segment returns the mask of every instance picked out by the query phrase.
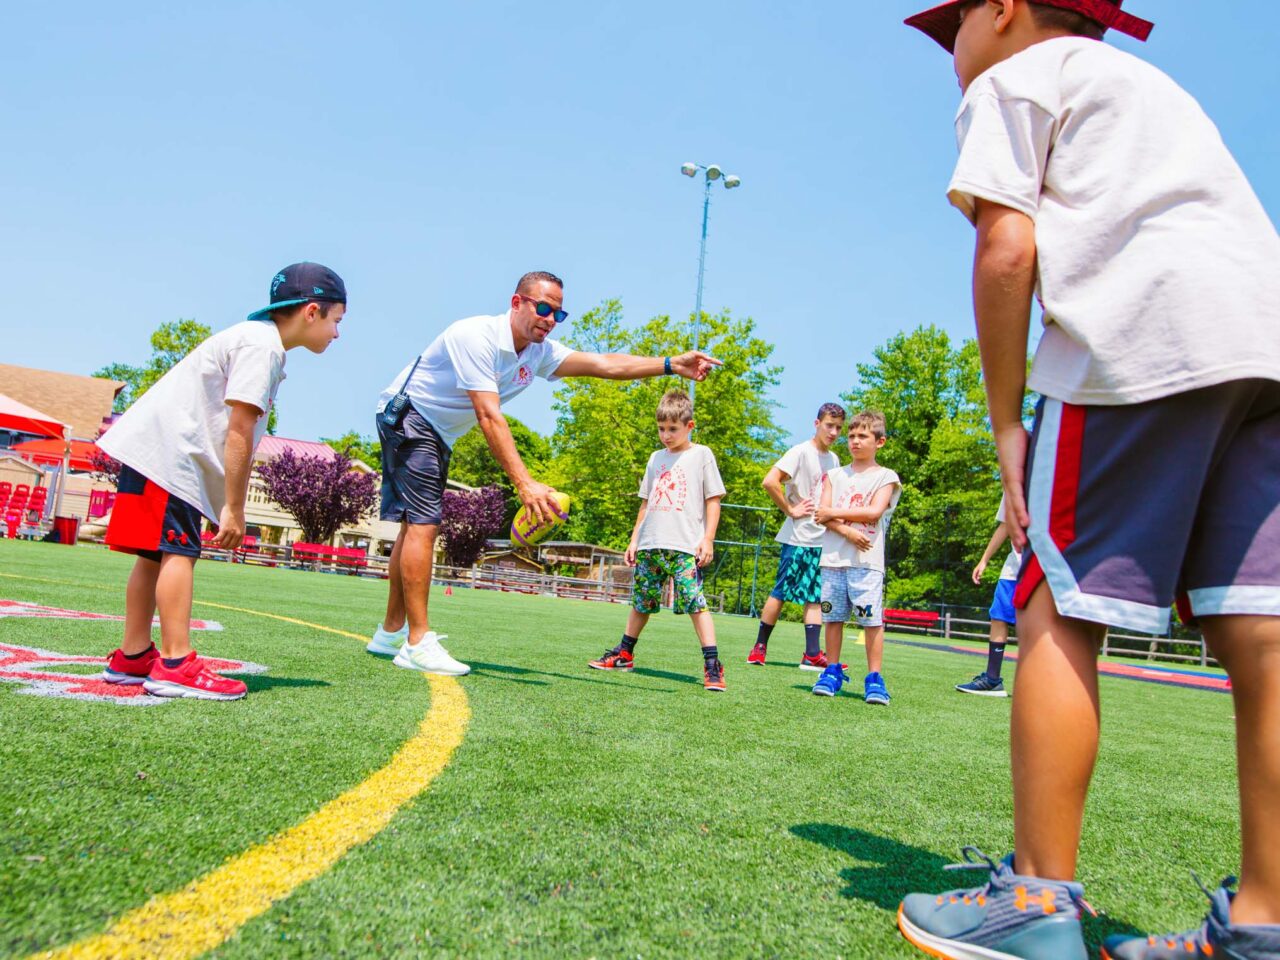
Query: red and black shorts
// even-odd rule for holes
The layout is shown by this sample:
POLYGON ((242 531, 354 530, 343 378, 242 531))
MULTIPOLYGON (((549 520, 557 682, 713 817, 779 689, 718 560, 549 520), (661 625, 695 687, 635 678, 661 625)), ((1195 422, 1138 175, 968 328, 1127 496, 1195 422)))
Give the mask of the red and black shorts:
POLYGON ((117 487, 118 491, 105 539, 110 549, 133 554, 158 562, 162 554, 169 553, 198 558, 201 551, 201 533, 203 517, 199 509, 171 494, 130 467, 122 465, 117 487))

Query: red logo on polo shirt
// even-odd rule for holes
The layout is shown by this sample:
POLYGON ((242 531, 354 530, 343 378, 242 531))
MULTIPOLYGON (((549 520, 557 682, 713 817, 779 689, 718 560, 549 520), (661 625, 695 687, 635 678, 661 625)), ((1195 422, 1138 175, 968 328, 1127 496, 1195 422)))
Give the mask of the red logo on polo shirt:
POLYGON ((534 378, 533 373, 530 367, 526 365, 521 365, 516 372, 513 383, 519 386, 527 386, 532 383, 534 378))

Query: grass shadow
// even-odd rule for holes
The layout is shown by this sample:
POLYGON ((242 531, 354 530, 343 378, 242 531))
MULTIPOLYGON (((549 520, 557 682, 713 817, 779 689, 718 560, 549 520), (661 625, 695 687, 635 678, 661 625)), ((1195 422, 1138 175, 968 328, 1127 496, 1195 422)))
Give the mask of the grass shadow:
MULTIPOLYGON (((548 680, 528 679, 525 675, 534 675, 597 685, 605 685, 646 692, 672 693, 673 690, 634 686, 607 680, 590 675, 578 676, 511 665, 471 661, 470 665, 474 674, 521 684, 548 686, 548 680)), ((636 673, 644 672, 637 669, 636 673)))
POLYGON ((253 674, 236 676, 232 674, 237 679, 241 679, 246 685, 249 692, 280 687, 286 688, 295 687, 328 687, 333 685, 326 681, 300 677, 272 676, 268 674, 253 674))
POLYGON ((700 677, 649 668, 645 668, 635 667, 632 672, 637 675, 669 680, 701 686, 703 685, 703 681, 700 677))

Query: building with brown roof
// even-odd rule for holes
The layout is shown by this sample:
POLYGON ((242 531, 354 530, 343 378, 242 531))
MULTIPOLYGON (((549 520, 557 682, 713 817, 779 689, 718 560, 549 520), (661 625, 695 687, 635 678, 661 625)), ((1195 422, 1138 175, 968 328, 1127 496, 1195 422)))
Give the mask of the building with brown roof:
POLYGON ((45 413, 70 426, 72 438, 92 441, 98 436, 106 418, 110 417, 115 397, 126 386, 123 382, 73 374, 41 370, 0 363, 0 393, 45 413))

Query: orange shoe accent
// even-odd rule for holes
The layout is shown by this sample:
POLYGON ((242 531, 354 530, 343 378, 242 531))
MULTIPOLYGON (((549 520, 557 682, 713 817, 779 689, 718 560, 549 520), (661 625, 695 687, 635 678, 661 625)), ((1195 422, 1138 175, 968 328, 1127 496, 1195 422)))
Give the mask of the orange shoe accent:
POLYGON ((1026 887, 1021 885, 1015 888, 1015 908, 1022 912, 1026 912, 1028 907, 1032 903, 1039 904, 1046 915, 1056 913, 1057 909, 1052 891, 1046 890, 1034 897, 1029 897, 1026 887))
POLYGON ((935 948, 925 945, 914 938, 904 925, 903 918, 903 910, 901 904, 898 909, 897 918, 898 926, 901 933, 907 941, 917 948, 930 956, 943 960, 955 960, 955 958, 940 952, 935 948))

